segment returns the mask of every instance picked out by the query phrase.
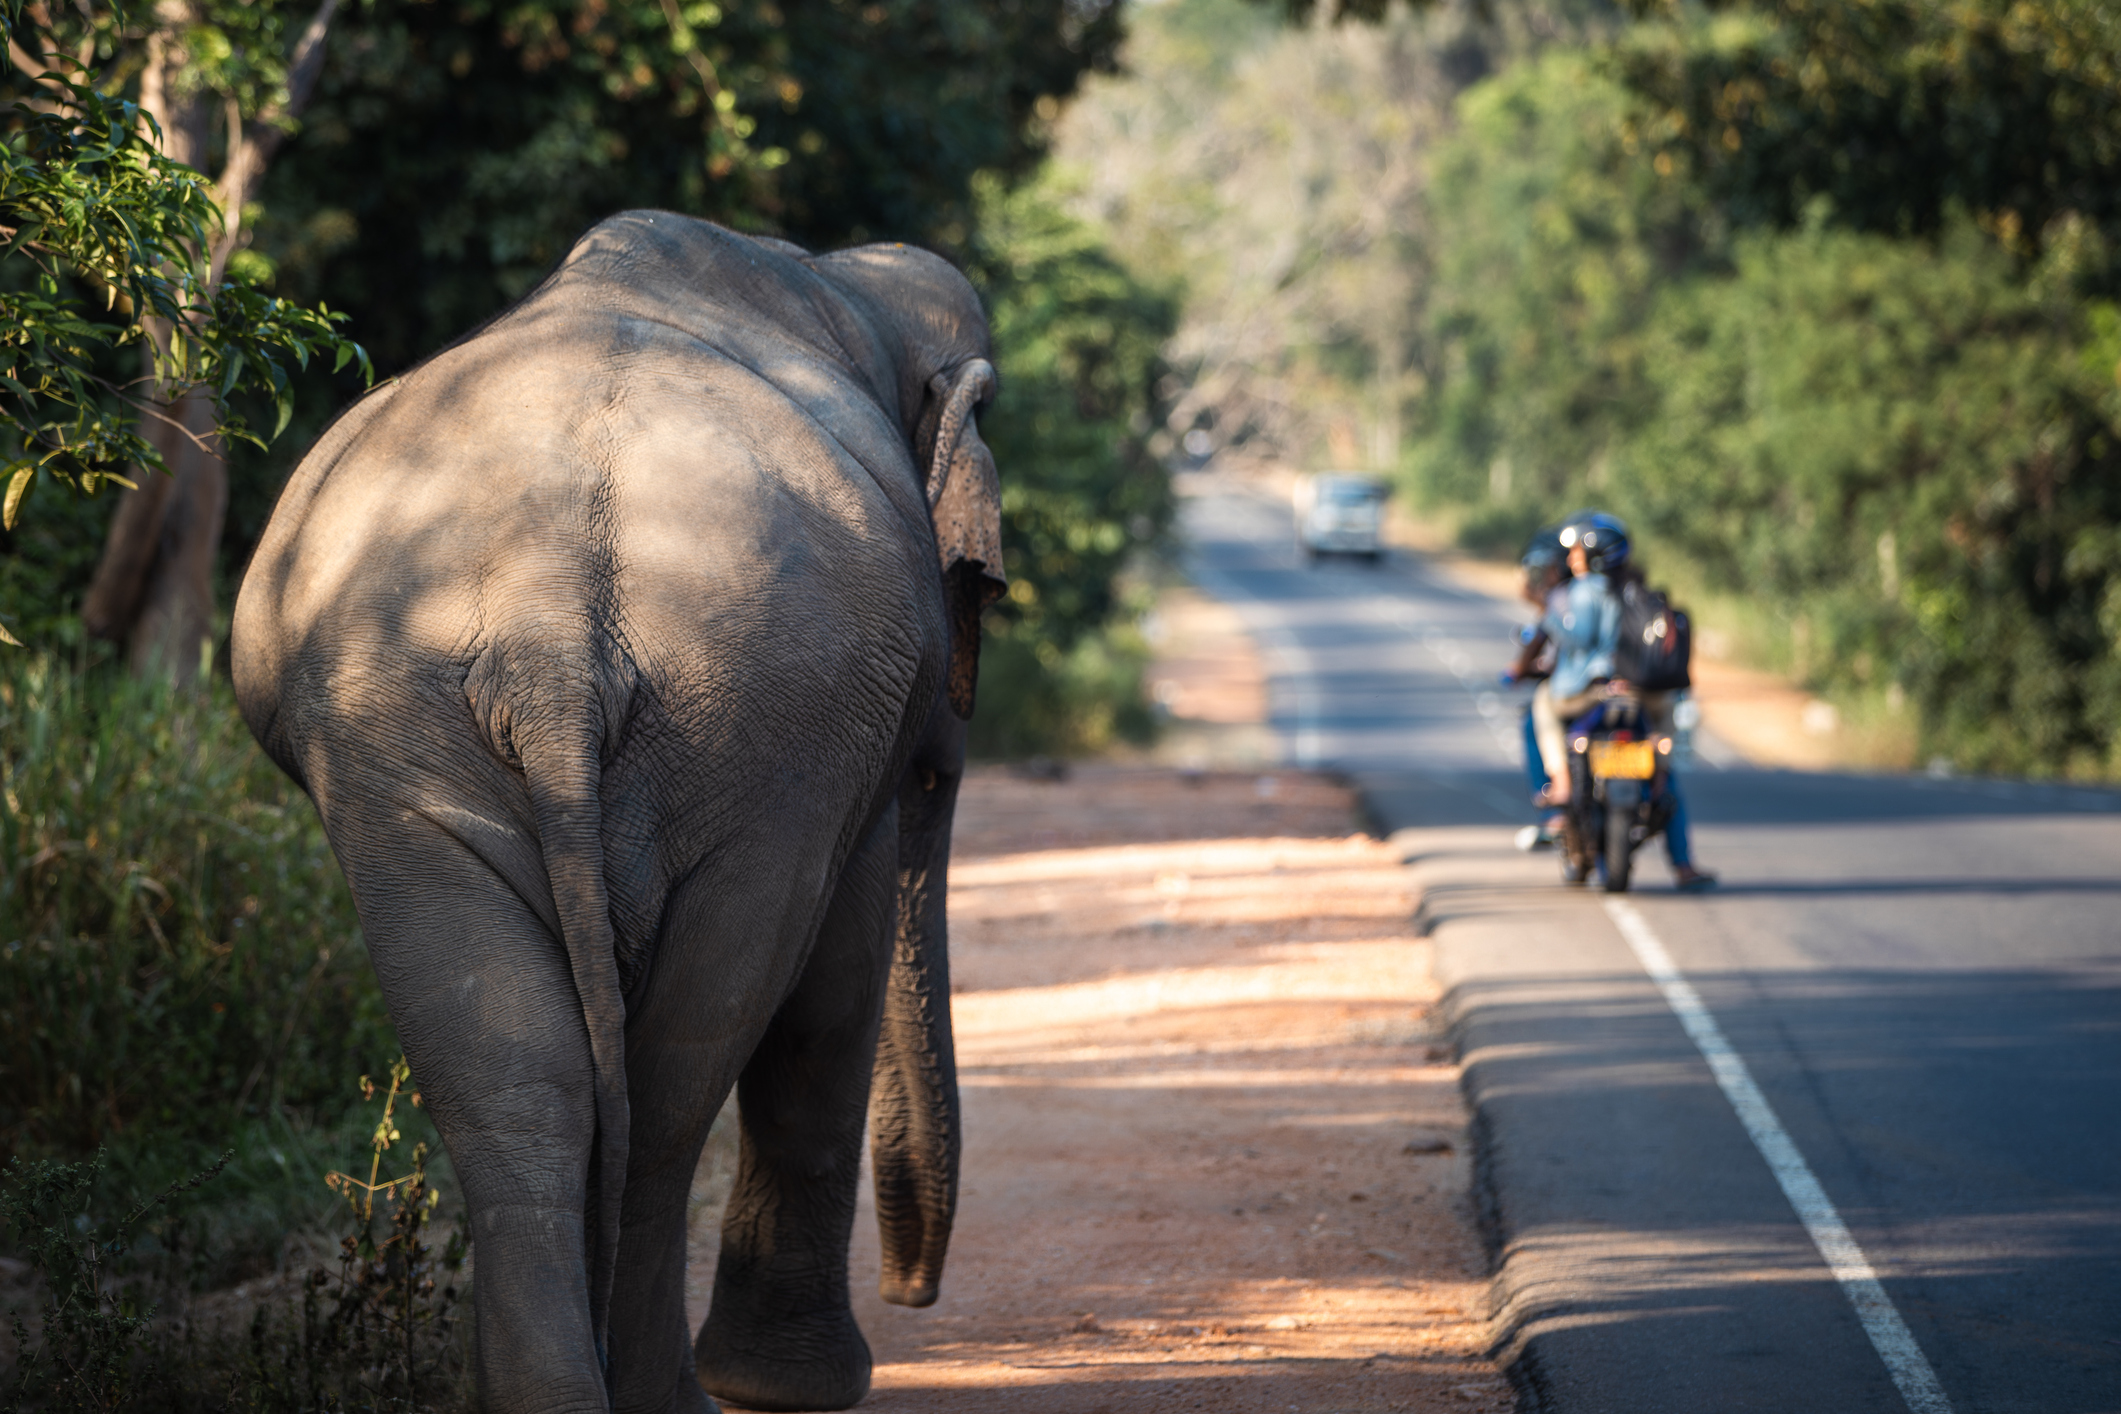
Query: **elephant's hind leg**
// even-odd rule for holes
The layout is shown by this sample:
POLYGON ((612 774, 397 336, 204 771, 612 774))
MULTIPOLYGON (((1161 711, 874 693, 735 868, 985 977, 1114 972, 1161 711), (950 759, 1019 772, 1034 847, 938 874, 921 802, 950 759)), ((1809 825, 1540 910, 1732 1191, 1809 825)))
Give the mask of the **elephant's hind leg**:
POLYGON ((586 1267, 585 1213, 595 1122, 589 1042, 564 948, 531 907, 483 861, 450 835, 375 796, 351 806, 332 802, 326 817, 358 905, 364 935, 400 1037, 455 1165, 471 1212, 477 1273, 477 1376, 484 1407, 514 1411, 602 1411, 608 1398, 592 1330, 586 1267))
POLYGON ((872 1361, 849 1301, 847 1266, 870 1082, 893 937, 897 827, 895 805, 846 867, 803 976, 766 1031, 740 1078, 741 1148, 739 1175, 725 1217, 712 1305, 695 1347, 700 1383, 712 1393, 753 1410, 825 1410, 851 1407, 868 1391, 872 1361))

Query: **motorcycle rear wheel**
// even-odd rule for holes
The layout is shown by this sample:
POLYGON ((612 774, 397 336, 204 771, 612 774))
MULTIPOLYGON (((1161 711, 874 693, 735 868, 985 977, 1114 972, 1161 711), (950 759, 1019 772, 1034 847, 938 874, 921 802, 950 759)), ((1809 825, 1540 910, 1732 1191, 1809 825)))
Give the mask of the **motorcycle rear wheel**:
POLYGON ((1623 893, 1629 889, 1633 847, 1631 836, 1634 811, 1608 807, 1605 820, 1604 871, 1605 890, 1610 893, 1623 893))

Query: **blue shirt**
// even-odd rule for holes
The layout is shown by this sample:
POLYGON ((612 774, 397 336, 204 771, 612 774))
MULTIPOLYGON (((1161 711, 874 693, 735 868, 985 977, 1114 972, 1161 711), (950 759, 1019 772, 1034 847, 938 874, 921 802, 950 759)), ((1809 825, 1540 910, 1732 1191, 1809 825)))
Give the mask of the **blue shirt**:
POLYGON ((1605 575, 1595 573, 1572 579, 1550 603, 1542 626, 1558 652, 1549 687, 1550 694, 1557 698, 1573 696, 1586 690, 1596 679, 1611 677, 1620 629, 1620 606, 1605 575))

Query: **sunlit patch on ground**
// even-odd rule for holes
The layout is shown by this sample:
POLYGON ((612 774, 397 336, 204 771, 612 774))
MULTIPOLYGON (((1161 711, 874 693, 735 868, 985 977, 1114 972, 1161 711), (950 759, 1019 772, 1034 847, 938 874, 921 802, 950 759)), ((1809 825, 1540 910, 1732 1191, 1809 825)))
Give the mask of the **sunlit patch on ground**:
MULTIPOLYGON (((1356 833, 1350 795, 1328 781, 1294 774, 1186 777, 1174 772, 1091 767, 1058 785, 981 772, 967 786, 952 877, 954 1001, 967 1145, 960 1215, 940 1303, 923 1312, 885 1306, 872 1293, 878 1258, 866 1197, 855 1240, 856 1309, 878 1360, 869 1410, 948 1411, 1002 1408, 1073 1414, 1161 1409, 1349 1411, 1509 1408, 1509 1389, 1486 1359, 1486 1280, 1468 1220, 1457 1072, 1434 1026, 1426 944, 1412 934, 1405 877, 1387 848, 1356 833)), ((696 1320, 711 1284, 711 1221, 701 1222, 692 1275, 696 1320)))

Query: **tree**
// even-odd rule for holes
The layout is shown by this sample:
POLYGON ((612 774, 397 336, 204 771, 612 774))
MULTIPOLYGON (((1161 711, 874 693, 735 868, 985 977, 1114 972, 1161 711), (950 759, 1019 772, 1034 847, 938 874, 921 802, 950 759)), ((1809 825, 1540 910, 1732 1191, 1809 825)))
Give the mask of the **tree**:
MULTIPOLYGON (((165 0, 154 24, 110 33, 117 75, 139 68, 141 104, 159 111, 167 156, 220 165, 217 188, 229 218, 218 249, 231 281, 345 311, 385 374, 404 368, 524 294, 588 224, 625 206, 662 206, 823 247, 861 239, 911 239, 963 253, 972 237, 970 182, 975 171, 1026 172, 1043 150, 1044 112, 1087 71, 1109 65, 1120 34, 1117 4, 1056 0, 530 0, 526 3, 372 0, 355 13, 287 11, 239 0, 165 0)), ((127 499, 87 599, 91 627, 133 640, 135 660, 169 658, 153 645, 173 636, 188 644, 172 665, 196 662, 196 631, 211 619, 211 554, 220 537, 224 458, 197 453, 196 408, 180 409, 166 428, 177 480, 127 499)), ((243 528, 231 550, 237 566, 285 464, 228 445, 243 528)), ((318 369, 302 378, 298 431, 311 434, 357 387, 318 369)))
POLYGON ((973 748, 990 755, 1092 750, 1148 727, 1138 662, 1113 638, 1132 616, 1118 589, 1128 559, 1163 537, 1176 510, 1169 475, 1147 445, 1158 422, 1163 347, 1176 322, 1175 300, 1117 261, 1094 228, 1067 212, 1064 191, 1047 176, 1010 187, 991 175, 974 183, 976 237, 967 268, 989 309, 1001 383, 980 427, 1001 469, 1003 540, 1011 591, 987 615, 973 748))
MULTIPOLYGON (((223 0, 159 0, 141 40, 140 105, 171 160, 205 173, 212 162, 218 120, 222 169, 212 188, 220 226, 204 255, 208 284, 220 285, 243 236, 243 210, 316 81, 338 0, 324 0, 297 33, 290 34, 292 15, 284 5, 227 3, 223 0)), ((224 450, 204 391, 163 386, 141 426, 170 475, 148 479, 127 491, 117 509, 82 611, 89 632, 126 644, 135 671, 168 671, 182 680, 196 672, 215 622, 214 568, 228 496, 224 450)), ((147 335, 157 346, 170 342, 173 326, 150 320, 147 335)))
POLYGON ((1287 461, 1392 468, 1399 462, 1407 415, 1432 377, 1421 342, 1423 310, 1437 287, 1429 261, 1434 146, 1449 132, 1453 96, 1482 75, 1516 41, 1466 15, 1399 7, 1375 24, 1285 23, 1269 10, 1242 0, 1184 0, 1137 16, 1127 76, 1096 83, 1061 123, 1058 157, 1081 178, 1076 208, 1104 230, 1127 262, 1186 290, 1181 323, 1169 351, 1178 388, 1167 404, 1172 434, 1201 430, 1219 447, 1239 446, 1287 461))
POLYGON ((2028 258, 2079 221, 2090 221, 2110 243, 2121 238, 2121 11, 2104 0, 1962 0, 1772 0, 1723 6, 1705 23, 1677 0, 1653 0, 1642 8, 1676 22, 1638 27, 1611 51, 1612 67, 1641 105, 1631 132, 1662 169, 1693 178, 1736 224, 1790 228, 1817 207, 1838 223, 1890 235, 1935 235, 1964 210, 2014 253, 2028 258))
POLYGON ((978 243, 967 269, 990 309, 1001 388, 982 418, 982 432, 1003 471, 1004 549, 1012 590, 991 613, 990 626, 1029 633, 1065 653, 1081 637, 1106 627, 1119 607, 1113 585, 1127 557, 1167 529, 1175 508, 1167 474, 1146 448, 1162 366, 1162 345, 1176 323, 1175 301, 1119 264, 1089 225, 1067 213, 1050 182, 1029 182, 1012 189, 991 176, 976 183, 978 243))
POLYGON ((1022 179, 1043 159, 1052 119, 1086 74, 1113 71, 1122 34, 1120 0, 902 0, 861 4, 848 0, 793 0, 787 7, 788 69, 809 99, 797 104, 770 104, 759 110, 760 134, 794 155, 778 175, 769 216, 777 230, 811 246, 894 239, 929 242, 968 255, 977 223, 970 183, 975 172, 1022 179))
POLYGON ((1615 440, 1655 412, 1657 388, 1642 374, 1639 332, 1661 290, 1704 261, 1700 204, 1691 188, 1664 179, 1619 140, 1628 96, 1582 52, 1558 48, 1467 91, 1456 107, 1457 130, 1435 155, 1429 209, 1434 288, 1420 336, 1431 382, 1411 440, 1406 470, 1416 495, 1429 504, 1465 508, 1461 534, 1484 550, 1515 550, 1528 530, 1566 511, 1572 499, 1607 494, 1606 472, 1615 440))
POLYGON ((1749 232, 1736 241, 1731 274, 1675 285, 1635 337, 1657 412, 1615 445, 1609 496, 1701 576, 1785 617, 1797 674, 1852 701, 1864 695, 1915 708, 1923 747, 1982 771, 2095 774, 2121 766, 2121 694, 2121 457, 2115 450, 2115 307, 2087 300, 2052 263, 2027 280, 2010 253, 1962 216, 1934 241, 1909 241, 1822 225, 1793 233, 1749 232))
MULTIPOLYGON (((2121 312, 2098 292, 2112 281, 2098 225, 2055 218, 2031 251, 1963 207, 1926 232, 1852 230, 1835 203, 1810 202, 1794 230, 1733 199, 1654 135, 1655 114, 1615 80, 1626 64, 1612 52, 1552 52, 1469 91, 1458 105, 1459 129, 1435 156, 1429 255, 1438 280, 1426 334, 1439 368, 1409 467, 1424 495, 1461 515, 1461 536, 1490 549, 1512 548, 1531 526, 1592 502, 1631 520, 1662 577, 1676 575, 1706 622, 1876 724, 1906 751, 1986 770, 2097 775, 2121 768, 2121 479, 2116 476, 2121 312)), ((1879 181, 1920 190, 1885 163, 1879 181)), ((1652 49, 1665 42, 1644 32, 1626 44, 1652 49)))
POLYGON ((1035 0, 533 0, 524 2, 376 0, 335 44, 306 122, 266 182, 257 250, 275 264, 277 288, 349 309, 382 370, 402 369, 526 293, 592 222, 625 207, 662 207, 822 248, 863 240, 908 239, 961 253, 971 236, 970 183, 976 171, 1026 172, 1042 150, 1039 105, 1066 96, 1082 73, 1110 63, 1118 28, 1116 5, 1035 0))
POLYGON ((0 149, 0 358, 0 454, 7 456, 6 526, 12 530, 40 471, 89 494, 108 481, 130 482, 118 468, 136 464, 158 474, 172 470, 167 453, 221 436, 265 441, 230 404, 242 392, 262 393, 277 407, 282 427, 289 405, 288 362, 327 351, 341 367, 362 353, 338 335, 331 315, 218 282, 212 251, 227 232, 217 195, 199 174, 158 147, 155 116, 108 90, 127 42, 122 14, 83 8, 58 22, 42 4, 11 0, 0 8, 8 42, 0 84, 14 101, 0 149), (114 369, 130 353, 145 364, 141 376, 130 379, 114 369), (123 408, 138 409, 143 425, 129 426, 123 408))
MULTIPOLYGON (((630 206, 672 209, 826 248, 861 239, 909 239, 962 255, 972 235, 969 188, 976 170, 1028 171, 1044 146, 1042 112, 1088 71, 1110 63, 1118 32, 1117 5, 1090 0, 512 0, 370 0, 338 21, 303 121, 276 157, 245 220, 247 271, 284 297, 342 308, 385 376, 403 369, 492 316, 535 284, 593 221, 630 206)), ((288 468, 284 455, 232 447, 230 514, 220 560, 224 582, 240 572, 288 468)), ((293 446, 298 449, 358 387, 315 369, 302 379, 293 446)))

